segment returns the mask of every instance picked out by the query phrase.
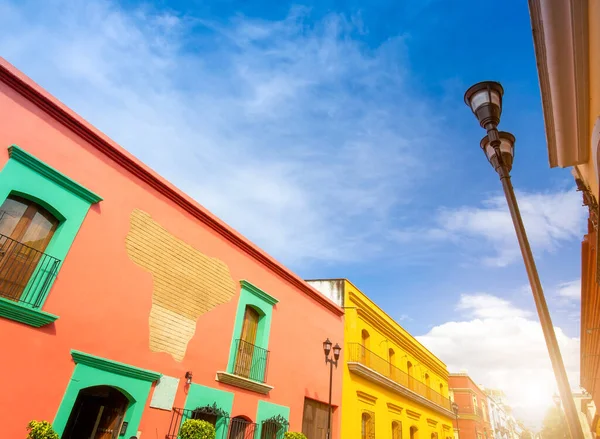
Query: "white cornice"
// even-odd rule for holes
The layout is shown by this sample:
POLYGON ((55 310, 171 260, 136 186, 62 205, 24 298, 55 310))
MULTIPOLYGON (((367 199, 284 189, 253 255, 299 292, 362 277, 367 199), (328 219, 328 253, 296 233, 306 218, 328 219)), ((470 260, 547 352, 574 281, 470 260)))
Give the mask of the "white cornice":
POLYGON ((588 7, 587 0, 529 0, 530 16, 541 91, 550 166, 566 167, 584 163, 589 160, 589 58, 588 7))

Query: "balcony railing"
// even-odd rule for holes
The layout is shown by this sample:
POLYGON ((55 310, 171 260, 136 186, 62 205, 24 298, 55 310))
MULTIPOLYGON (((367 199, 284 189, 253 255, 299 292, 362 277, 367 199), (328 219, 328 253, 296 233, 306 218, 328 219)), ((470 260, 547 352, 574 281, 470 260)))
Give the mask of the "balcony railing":
POLYGON ((254 345, 238 338, 236 341, 235 351, 234 368, 233 373, 239 376, 263 383, 266 382, 267 369, 268 363, 269 351, 254 345))
POLYGON ((349 353, 348 362, 357 362, 373 370, 400 385, 414 392, 447 410, 451 410, 449 398, 445 397, 392 364, 387 360, 379 356, 373 352, 365 348, 360 343, 349 343, 349 353))
POLYGON ((7 236, 0 234, 0 297, 15 301, 34 308, 39 308, 58 270, 60 260, 24 244, 12 239, 7 236))
POLYGON ((467 405, 465 406, 459 406, 459 414, 471 415, 475 415, 479 417, 483 417, 482 409, 477 406, 467 405))
POLYGON ((181 425, 188 419, 203 419, 213 424, 216 428, 217 432, 216 439, 238 438, 243 439, 254 439, 256 435, 257 425, 242 418, 230 418, 227 413, 216 410, 212 407, 208 406, 192 410, 190 409, 174 408, 168 433, 166 434, 165 439, 179 439, 181 425))

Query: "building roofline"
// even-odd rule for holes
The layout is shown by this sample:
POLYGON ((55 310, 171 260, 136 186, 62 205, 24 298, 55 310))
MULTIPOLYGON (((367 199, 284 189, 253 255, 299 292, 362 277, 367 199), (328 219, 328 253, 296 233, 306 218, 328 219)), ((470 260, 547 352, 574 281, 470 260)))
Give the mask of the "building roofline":
POLYGON ((392 321, 406 333, 411 340, 415 344, 424 351, 431 356, 434 361, 436 361, 445 368, 447 369, 446 364, 438 357, 434 354, 419 341, 409 332, 378 305, 366 294, 359 288, 348 279, 346 278, 332 278, 328 279, 307 279, 307 281, 344 281, 351 285, 354 289, 360 292, 370 303, 384 314, 388 318, 392 321))
POLYGON ((589 56, 588 10, 587 1, 569 0, 558 2, 551 0, 528 0, 535 53, 540 86, 550 167, 568 167, 587 162, 589 158, 589 56))
POLYGON ((2 57, 0 57, 0 81, 42 110, 56 121, 82 138, 91 146, 142 181, 195 218, 236 246, 262 265, 336 315, 342 316, 345 311, 306 283, 298 276, 225 223, 194 200, 140 161, 49 93, 2 57))

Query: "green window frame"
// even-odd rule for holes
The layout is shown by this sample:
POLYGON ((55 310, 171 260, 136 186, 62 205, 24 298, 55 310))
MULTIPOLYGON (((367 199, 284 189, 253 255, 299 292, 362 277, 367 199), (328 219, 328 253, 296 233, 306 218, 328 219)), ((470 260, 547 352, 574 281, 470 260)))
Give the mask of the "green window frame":
POLYGON ((59 436, 63 434, 72 410, 75 404, 80 391, 94 386, 108 386, 113 387, 125 395, 129 401, 123 421, 128 423, 128 434, 124 437, 129 437, 138 431, 140 421, 151 389, 154 382, 160 379, 163 374, 123 363, 100 357, 76 350, 71 350, 71 356, 76 365, 53 423, 53 427, 59 436))
POLYGON ((289 426, 290 408, 285 406, 272 403, 262 400, 258 400, 256 419, 257 428, 256 437, 261 439, 263 424, 268 420, 276 418, 283 418, 287 424, 279 431, 277 432, 276 439, 282 439, 285 432, 289 426))
MULTIPOLYGON (((241 336, 245 312, 248 306, 252 307, 259 312, 260 317, 258 323, 255 346, 268 351, 270 331, 272 319, 273 309, 278 300, 261 289, 245 280, 240 281, 241 288, 236 315, 227 370, 230 374, 235 374, 235 363, 237 343, 236 342, 241 336)), ((260 376, 257 381, 265 382, 264 375, 262 381, 260 376)))
POLYGON ((47 283, 27 286, 28 297, 39 306, 14 301, 0 297, 0 316, 36 327, 40 327, 54 322, 58 316, 42 310, 53 283, 91 205, 103 200, 96 194, 40 160, 16 145, 8 147, 9 159, 0 173, 0 205, 12 194, 31 200, 48 210, 60 221, 44 253, 59 260, 58 268, 51 273, 47 283))
MULTIPOLYGON (((234 397, 234 393, 221 390, 206 386, 200 385, 192 382, 189 387, 184 409, 192 411, 198 407, 211 406, 215 405, 219 409, 230 415, 232 411, 234 397)), ((218 417, 216 425, 216 437, 225 437, 228 427, 228 419, 218 417)))

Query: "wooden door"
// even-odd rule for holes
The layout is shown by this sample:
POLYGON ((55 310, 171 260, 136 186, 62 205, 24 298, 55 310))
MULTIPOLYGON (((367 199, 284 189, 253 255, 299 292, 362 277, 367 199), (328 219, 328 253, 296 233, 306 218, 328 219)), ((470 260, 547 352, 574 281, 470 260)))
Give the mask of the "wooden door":
POLYGON ((245 311, 243 325, 236 358, 235 374, 244 377, 251 378, 252 366, 258 326, 260 315, 254 308, 247 306, 245 311))
POLYGON ((13 196, 7 198, 0 208, 0 296, 14 300, 19 300, 39 262, 58 225, 59 221, 46 210, 35 203, 20 197, 13 196))
POLYGON ((111 396, 106 405, 102 405, 97 421, 94 432, 91 437, 91 439, 118 439, 128 402, 126 398, 122 394, 115 392, 111 392, 111 396))
POLYGON ((309 439, 326 439, 327 431, 328 414, 329 406, 326 404, 314 400, 308 399, 305 399, 304 408, 302 430, 303 434, 309 439))

